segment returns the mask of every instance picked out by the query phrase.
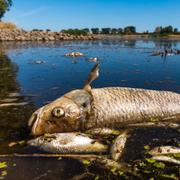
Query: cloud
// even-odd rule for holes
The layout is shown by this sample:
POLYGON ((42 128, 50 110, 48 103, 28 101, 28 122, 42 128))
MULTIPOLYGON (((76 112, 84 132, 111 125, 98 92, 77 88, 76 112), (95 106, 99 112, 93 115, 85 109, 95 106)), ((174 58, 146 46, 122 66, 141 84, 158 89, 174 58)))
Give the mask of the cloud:
POLYGON ((49 7, 45 6, 44 7, 40 7, 36 9, 31 10, 26 12, 22 12, 21 14, 16 17, 17 18, 22 18, 30 16, 33 16, 43 12, 49 9, 49 7))

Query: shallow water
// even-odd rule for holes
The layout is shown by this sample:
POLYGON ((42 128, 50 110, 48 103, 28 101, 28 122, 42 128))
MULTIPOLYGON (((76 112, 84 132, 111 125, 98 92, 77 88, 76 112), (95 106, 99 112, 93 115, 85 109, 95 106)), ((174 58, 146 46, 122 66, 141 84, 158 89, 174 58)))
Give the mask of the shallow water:
MULTIPOLYGON (((159 56, 151 56, 152 51, 162 50, 166 47, 176 49, 180 49, 180 41, 151 41, 133 40, 129 41, 119 40, 103 40, 105 41, 63 42, 37 43, 23 42, 16 43, 10 42, 0 44, 0 48, 6 55, 0 54, 0 99, 9 99, 16 98, 14 102, 18 103, 23 102, 28 102, 29 104, 22 106, 4 108, 0 108, 0 154, 15 153, 26 153, 30 151, 22 146, 8 148, 8 144, 13 141, 20 141, 28 138, 27 121, 33 111, 67 92, 73 89, 82 88, 89 72, 95 63, 86 61, 92 57, 98 57, 100 64, 100 76, 97 80, 93 82, 93 87, 117 86, 143 88, 149 89, 168 90, 180 93, 180 55, 170 56, 163 58, 159 56), (64 56, 64 54, 73 51, 80 51, 87 56, 74 58, 64 56), (42 64, 33 63, 38 60, 46 62, 42 64), (19 94, 10 94, 15 92, 19 94)), ((143 149, 143 145, 149 143, 155 144, 152 139, 157 135, 159 139, 159 144, 165 143, 175 138, 180 141, 180 134, 175 130, 160 129, 156 130, 151 130, 142 138, 137 138, 141 140, 137 142, 131 141, 128 145, 131 156, 127 156, 132 160, 141 157, 139 148, 143 149)), ((67 165, 57 165, 65 168, 64 171, 68 170, 69 161, 62 161, 67 165)), ((139 137, 146 132, 140 131, 134 134, 139 137)), ((31 162, 36 170, 36 164, 36 160, 31 162)), ((43 166, 44 160, 38 166, 43 166)), ((20 173, 18 177, 22 177, 20 173)))

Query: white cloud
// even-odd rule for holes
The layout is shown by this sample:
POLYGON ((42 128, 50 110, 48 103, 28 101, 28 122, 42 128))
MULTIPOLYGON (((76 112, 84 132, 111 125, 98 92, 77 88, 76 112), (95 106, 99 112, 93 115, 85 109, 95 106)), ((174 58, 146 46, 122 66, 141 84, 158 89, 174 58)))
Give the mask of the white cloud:
POLYGON ((49 7, 45 6, 44 7, 40 7, 36 9, 31 10, 26 12, 23 12, 19 15, 15 17, 17 18, 22 18, 30 16, 36 15, 45 11, 49 9, 49 7))

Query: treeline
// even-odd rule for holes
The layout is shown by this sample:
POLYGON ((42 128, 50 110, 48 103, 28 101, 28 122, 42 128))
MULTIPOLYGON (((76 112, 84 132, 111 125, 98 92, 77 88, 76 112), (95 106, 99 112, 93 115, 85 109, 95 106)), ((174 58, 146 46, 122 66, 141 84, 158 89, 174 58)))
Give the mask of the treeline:
POLYGON ((134 26, 128 26, 124 28, 94 28, 88 29, 90 28, 78 29, 72 29, 62 30, 61 32, 70 34, 75 35, 85 35, 92 34, 99 35, 97 34, 112 35, 119 35, 142 34, 153 34, 158 35, 175 34, 180 34, 180 33, 177 28, 172 28, 174 27, 170 25, 165 27, 160 26, 156 27, 154 31, 152 32, 146 31, 141 33, 136 31, 136 27, 134 26))
POLYGON ((134 26, 128 26, 124 28, 94 28, 88 29, 90 28, 78 29, 66 29, 68 30, 63 29, 61 32, 70 34, 75 35, 81 35, 96 34, 96 35, 99 34, 115 35, 122 34, 136 34, 136 27, 134 26))
POLYGON ((176 34, 180 33, 178 30, 178 28, 173 28, 173 26, 169 25, 170 26, 166 26, 164 27, 160 26, 156 27, 154 33, 157 34, 176 34))

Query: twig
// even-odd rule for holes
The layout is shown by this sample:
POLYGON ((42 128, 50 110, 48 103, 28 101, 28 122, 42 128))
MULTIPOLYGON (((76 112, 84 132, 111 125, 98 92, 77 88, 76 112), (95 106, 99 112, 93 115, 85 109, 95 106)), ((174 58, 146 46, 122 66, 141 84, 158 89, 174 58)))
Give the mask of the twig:
POLYGON ((14 153, 16 154, 2 154, 1 153, 0 158, 11 157, 21 157, 28 158, 33 157, 38 158, 42 157, 49 158, 59 158, 57 157, 71 158, 84 159, 82 158, 87 159, 95 159, 99 156, 98 155, 88 154, 36 154, 38 153, 32 154, 18 154, 14 153))
POLYGON ((6 103, 0 104, 0 107, 4 107, 15 106, 23 106, 29 104, 28 102, 23 102, 21 103, 6 103))

